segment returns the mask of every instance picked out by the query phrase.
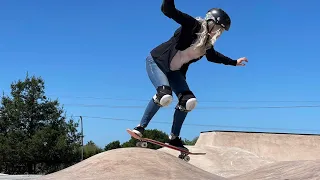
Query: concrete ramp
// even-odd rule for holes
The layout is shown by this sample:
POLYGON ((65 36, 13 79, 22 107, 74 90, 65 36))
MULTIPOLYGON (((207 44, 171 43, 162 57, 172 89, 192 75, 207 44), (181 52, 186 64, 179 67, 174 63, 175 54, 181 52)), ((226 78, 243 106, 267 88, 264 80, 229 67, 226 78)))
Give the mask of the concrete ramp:
MULTIPOLYGON (((202 132, 195 146, 187 146, 191 151, 198 152, 206 152, 206 155, 190 155, 191 159, 188 163, 176 157, 180 153, 168 148, 163 148, 156 150, 145 148, 137 148, 133 147, 116 149, 98 154, 63 170, 37 178, 41 180, 106 180, 148 179, 157 180, 169 179, 180 180, 268 180, 320 180, 320 135, 294 134, 265 133, 245 132, 215 131, 213 132, 202 132)), ((9 179, 17 178, 13 176, 9 179)), ((7 176, 0 176, 0 178, 7 176)))
POLYGON ((172 179, 177 180, 220 180, 226 180, 223 178, 200 169, 182 160, 167 153, 155 150, 144 148, 121 148, 104 152, 91 157, 77 164, 57 172, 39 178, 39 180, 92 180, 124 180, 131 179, 129 180, 142 179, 162 180, 164 179, 168 180, 172 179))
MULTIPOLYGON (((257 168, 258 167, 266 165, 275 162, 267 160, 269 159, 264 159, 248 151, 239 148, 229 147, 201 146, 203 147, 186 146, 190 151, 195 152, 206 152, 206 155, 190 155, 191 159, 190 159, 189 163, 199 168, 216 175, 221 176, 226 178, 246 173, 257 168)), ((168 148, 161 148, 159 150, 170 154, 177 157, 179 154, 179 152, 168 148)))
POLYGON ((302 161, 294 161, 280 162, 265 166, 257 169, 248 173, 235 177, 229 179, 231 180, 251 180, 249 179, 256 180, 319 180, 320 178, 320 162, 319 160, 315 161, 304 161, 300 160, 302 161))
POLYGON ((195 145, 197 147, 208 146, 212 146, 226 148, 239 148, 250 152, 262 158, 267 159, 271 161, 283 161, 306 160, 311 160, 320 159, 320 135, 299 134, 269 133, 243 132, 214 131, 212 132, 202 132, 200 135, 198 140, 195 145))

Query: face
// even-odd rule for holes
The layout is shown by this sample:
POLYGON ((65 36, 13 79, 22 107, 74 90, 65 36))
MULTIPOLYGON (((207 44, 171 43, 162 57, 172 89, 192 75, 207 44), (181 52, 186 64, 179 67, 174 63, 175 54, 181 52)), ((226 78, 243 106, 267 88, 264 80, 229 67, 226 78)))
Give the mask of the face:
MULTIPOLYGON (((213 23, 215 22, 209 21, 209 25, 208 23, 209 27, 208 26, 209 33, 208 31, 209 36, 213 37, 217 32, 220 28, 221 29, 223 33, 224 29, 221 25, 220 25, 213 23)), ((221 34, 217 36, 218 38, 221 34)))

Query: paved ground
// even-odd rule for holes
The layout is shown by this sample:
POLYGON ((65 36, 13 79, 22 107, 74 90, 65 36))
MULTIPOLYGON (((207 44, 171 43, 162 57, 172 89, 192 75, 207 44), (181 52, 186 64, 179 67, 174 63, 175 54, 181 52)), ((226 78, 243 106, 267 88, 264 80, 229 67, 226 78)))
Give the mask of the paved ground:
POLYGON ((0 173, 0 180, 30 180, 37 179, 42 176, 40 175, 1 175, 0 173))

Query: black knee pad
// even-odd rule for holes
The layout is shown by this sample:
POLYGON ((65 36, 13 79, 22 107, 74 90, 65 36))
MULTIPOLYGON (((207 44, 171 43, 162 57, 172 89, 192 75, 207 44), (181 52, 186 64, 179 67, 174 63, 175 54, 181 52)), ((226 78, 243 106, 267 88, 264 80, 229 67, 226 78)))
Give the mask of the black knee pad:
POLYGON ((177 109, 184 112, 189 112, 193 110, 196 106, 197 104, 197 100, 195 96, 192 92, 193 91, 186 91, 182 93, 179 93, 178 95, 178 99, 179 101, 177 105, 176 104, 176 109, 177 109))
POLYGON ((157 92, 153 97, 154 102, 158 105, 162 107, 170 105, 173 99, 172 94, 172 90, 170 86, 162 85, 164 86, 160 86, 156 88, 157 92))

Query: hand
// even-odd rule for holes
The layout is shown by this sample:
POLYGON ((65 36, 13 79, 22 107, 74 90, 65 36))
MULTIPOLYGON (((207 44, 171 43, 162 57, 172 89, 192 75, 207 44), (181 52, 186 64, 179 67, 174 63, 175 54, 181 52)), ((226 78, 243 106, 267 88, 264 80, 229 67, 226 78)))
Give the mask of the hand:
POLYGON ((242 62, 248 62, 247 58, 243 57, 241 59, 240 57, 237 61, 236 67, 237 66, 245 66, 246 64, 242 62))

